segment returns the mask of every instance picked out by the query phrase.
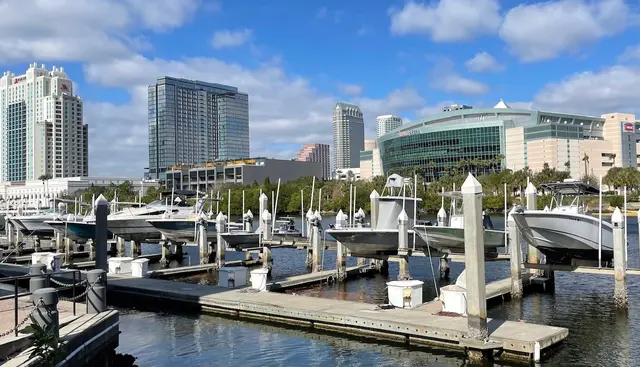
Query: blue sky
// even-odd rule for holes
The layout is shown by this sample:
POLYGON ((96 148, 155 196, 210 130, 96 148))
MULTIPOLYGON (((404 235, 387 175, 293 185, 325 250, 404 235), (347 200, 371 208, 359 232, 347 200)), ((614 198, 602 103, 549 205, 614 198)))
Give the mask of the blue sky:
POLYGON ((357 103, 363 109, 368 137, 375 135, 374 116, 391 112, 410 120, 434 113, 444 105, 455 102, 490 107, 502 98, 513 106, 598 115, 611 111, 636 112, 640 103, 640 23, 638 4, 621 0, 575 0, 532 2, 522 5, 516 0, 445 0, 428 2, 382 1, 261 1, 256 1, 155 0, 155 7, 147 0, 41 0, 19 1, 0 0, 1 34, 12 36, 0 39, 0 68, 22 74, 31 61, 65 67, 85 102, 85 121, 90 127, 90 175, 114 175, 139 177, 147 163, 146 86, 162 75, 191 78, 234 85, 249 93, 252 154, 289 158, 294 156, 302 143, 331 142, 331 108, 339 100, 357 103))

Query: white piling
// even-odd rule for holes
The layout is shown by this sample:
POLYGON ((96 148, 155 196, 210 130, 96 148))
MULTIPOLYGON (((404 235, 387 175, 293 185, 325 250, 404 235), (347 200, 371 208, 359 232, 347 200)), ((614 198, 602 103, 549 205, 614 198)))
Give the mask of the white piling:
POLYGON ((598 267, 601 268, 602 264, 602 175, 600 175, 599 178, 599 212, 598 210, 599 216, 598 241, 598 267))
POLYGON ((626 260, 625 253, 626 245, 624 239, 624 219, 619 208, 616 208, 611 218, 613 229, 614 264, 615 283, 614 292, 614 302, 617 308, 628 308, 628 301, 626 285, 626 260))

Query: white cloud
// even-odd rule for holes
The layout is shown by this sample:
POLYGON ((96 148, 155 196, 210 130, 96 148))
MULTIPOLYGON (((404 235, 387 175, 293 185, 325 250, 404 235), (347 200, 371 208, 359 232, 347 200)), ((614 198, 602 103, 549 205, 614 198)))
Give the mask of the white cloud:
POLYGON ((240 46, 248 42, 251 38, 253 34, 252 30, 246 29, 233 31, 227 30, 216 31, 212 39, 212 44, 214 48, 218 49, 228 47, 233 47, 240 46))
POLYGON ((497 32, 502 20, 500 13, 500 4, 498 0, 441 0, 429 5, 412 1, 408 2, 401 11, 391 10, 391 32, 398 35, 419 34, 429 34, 433 41, 440 42, 463 41, 472 39, 485 34, 491 34, 497 32))
POLYGON ((316 17, 321 19, 326 17, 328 13, 328 11, 327 7, 322 7, 320 8, 319 8, 316 14, 316 17))
POLYGON ((364 88, 362 86, 355 84, 338 84, 338 86, 341 92, 346 94, 348 95, 355 96, 359 95, 363 92, 364 88))
MULTIPOLYGON (((189 21, 201 5, 201 0, 154 0, 151 6, 148 0, 126 0, 133 10, 138 13, 141 20, 147 28, 157 31, 163 31, 178 27, 189 21)), ((214 1, 209 5, 209 9, 215 11, 219 5, 214 1)))
POLYGON ((639 45, 627 47, 623 53, 620 57, 621 61, 640 61, 640 43, 639 45))
POLYGON ((530 4, 523 4, 509 10, 506 15, 499 33, 501 38, 506 42, 512 53, 518 56, 522 62, 531 62, 552 59, 566 52, 576 52, 586 45, 591 44, 604 37, 615 35, 629 26, 635 16, 623 0, 602 0, 598 1, 576 0, 561 0, 530 4))
POLYGON ((62 60, 81 61, 102 60, 113 57, 122 57, 130 53, 131 48, 137 50, 148 47, 144 39, 134 36, 136 30, 149 29, 156 31, 177 27, 192 16, 195 10, 196 0, 162 0, 162 6, 154 7, 140 6, 140 0, 60 0, 55 2, 44 0, 25 0, 0 2, 0 13, 2 17, 0 24, 0 34, 12 36, 0 38, 0 62, 8 63, 41 60, 55 61, 62 60), (171 9, 171 17, 160 17, 155 8, 171 9))
POLYGON ((617 65, 595 72, 585 72, 572 75, 562 81, 546 85, 535 97, 534 102, 538 108, 563 112, 572 112, 599 116, 604 113, 615 112, 629 112, 640 113, 638 102, 640 98, 640 91, 637 87, 640 83, 640 68, 617 65))
POLYGON ((485 84, 462 76, 455 71, 453 62, 448 59, 436 58, 436 64, 430 74, 431 87, 448 93, 471 95, 478 95, 487 93, 490 88, 485 84))
POLYGON ((479 52, 472 58, 466 61, 465 64, 468 70, 472 72, 499 72, 505 69, 504 65, 500 64, 493 56, 486 52, 479 52))

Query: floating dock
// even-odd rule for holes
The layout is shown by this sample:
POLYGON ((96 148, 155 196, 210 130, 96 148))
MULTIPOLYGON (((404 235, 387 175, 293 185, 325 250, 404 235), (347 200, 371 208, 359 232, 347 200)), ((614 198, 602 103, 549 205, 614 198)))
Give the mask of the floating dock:
MULTIPOLYGON (((169 301, 182 307, 189 306, 212 312, 308 327, 347 334, 399 341, 416 345, 431 345, 461 349, 465 349, 463 340, 468 332, 467 318, 461 317, 440 316, 434 313, 433 303, 428 303, 414 309, 384 309, 372 304, 267 292, 257 292, 246 288, 236 289, 190 284, 154 279, 109 275, 108 288, 111 299, 122 297, 129 300, 133 298, 169 301)), ((490 340, 502 343, 501 352, 506 358, 531 359, 537 353, 541 353, 565 339, 569 329, 558 327, 488 319, 490 340)))

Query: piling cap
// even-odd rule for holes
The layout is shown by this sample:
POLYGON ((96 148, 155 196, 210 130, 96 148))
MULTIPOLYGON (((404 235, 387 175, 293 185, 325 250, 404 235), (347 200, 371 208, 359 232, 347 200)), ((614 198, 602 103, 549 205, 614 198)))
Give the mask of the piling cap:
POLYGON ((337 214, 336 216, 337 218, 341 218, 344 214, 342 210, 340 209, 337 214))
POLYGON ((226 216, 221 212, 219 212, 216 218, 216 221, 221 222, 226 220, 226 216))
POLYGON ((359 214, 363 216, 363 217, 367 215, 366 214, 362 208, 359 208, 358 213, 359 214))
POLYGON ((400 213, 398 217, 398 221, 404 223, 408 222, 409 219, 407 214, 405 210, 403 209, 400 213))
POLYGON ((611 220, 613 224, 617 227, 619 227, 623 224, 624 220, 624 218, 619 208, 617 206, 611 217, 611 220))
POLYGON ((525 190, 525 193, 526 195, 531 194, 537 194, 537 190, 535 186, 534 186, 532 182, 529 182, 525 190))
POLYGON ((259 198, 260 202, 261 201, 265 200, 268 201, 268 197, 263 193, 262 193, 259 198))
POLYGON ((482 186, 478 180, 470 173, 469 172, 468 176, 461 187, 461 190, 462 194, 477 194, 482 193, 482 186))
POLYGON ((545 207, 543 209, 544 212, 549 212, 550 210, 549 206, 545 205, 545 207))
POLYGON ((437 218, 446 218, 447 214, 444 208, 442 207, 441 207, 438 212, 437 214, 437 218))
POLYGON ((246 214, 248 216, 246 217, 252 218, 254 217, 250 209, 249 209, 246 214))
POLYGON ((105 205, 105 206, 109 204, 108 200, 107 200, 101 193, 95 201, 95 205, 98 206, 105 205))
POLYGON ((374 189, 370 195, 370 199, 379 199, 380 196, 378 192, 374 189))
POLYGON ((320 221, 322 220, 322 217, 319 211, 317 210, 316 210, 313 215, 315 219, 316 219, 320 221))
POLYGON ((267 210, 265 209, 262 214, 262 220, 264 221, 268 221, 272 219, 272 217, 271 213, 267 210))
POLYGON ((309 219, 313 216, 314 212, 313 214, 313 211, 310 209, 309 208, 306 214, 306 218, 309 219))

